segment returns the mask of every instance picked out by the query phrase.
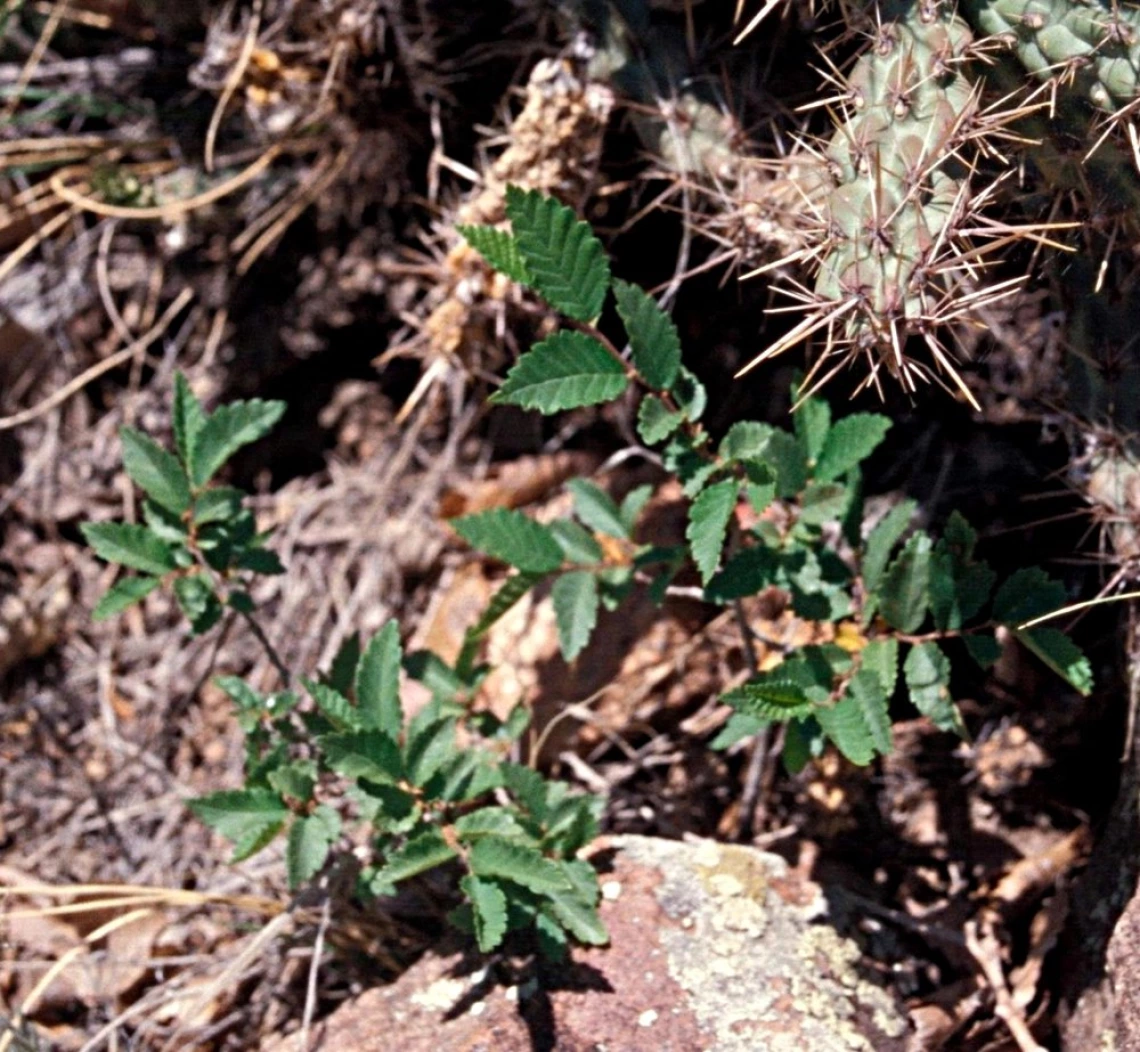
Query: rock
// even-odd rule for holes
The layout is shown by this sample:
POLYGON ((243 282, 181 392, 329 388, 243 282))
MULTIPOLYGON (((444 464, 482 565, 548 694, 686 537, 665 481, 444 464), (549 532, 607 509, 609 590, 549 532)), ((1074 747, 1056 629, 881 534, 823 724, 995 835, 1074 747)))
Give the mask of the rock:
MULTIPOLYGON (((624 836, 603 840, 594 860, 602 864, 603 916, 611 934, 611 947, 575 950, 571 962, 557 966, 500 961, 488 969, 475 956, 457 952, 427 955, 390 986, 369 990, 313 1029, 308 1048, 358 1052, 397 1048, 404 1052, 531 1052, 536 1049, 576 1052, 652 1048, 658 1052, 859 1052, 902 1052, 909 1024, 896 999, 859 972, 859 949, 822 920, 826 908, 820 888, 789 869, 781 857, 741 846, 624 836)), ((266 1045, 267 1052, 301 1052, 300 1034, 266 1045)))

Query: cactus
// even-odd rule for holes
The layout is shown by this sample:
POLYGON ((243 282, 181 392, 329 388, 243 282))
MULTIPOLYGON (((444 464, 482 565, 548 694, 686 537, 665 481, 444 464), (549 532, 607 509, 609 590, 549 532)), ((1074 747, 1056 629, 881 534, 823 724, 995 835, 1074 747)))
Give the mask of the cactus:
POLYGON ((1140 9, 1114 0, 962 0, 963 13, 980 31, 1007 44, 1016 54, 1024 68, 1041 80, 1052 82, 1068 96, 1083 98, 1099 109, 1113 114, 1127 109, 1140 94, 1140 9))
POLYGON ((970 396, 933 331, 974 295, 963 288, 962 260, 974 231, 979 197, 968 194, 962 152, 979 130, 978 89, 967 66, 973 35, 949 3, 926 0, 881 4, 871 32, 871 42, 844 85, 841 118, 822 155, 830 172, 830 185, 821 197, 809 201, 818 221, 814 246, 797 255, 815 265, 815 289, 804 297, 809 314, 793 331, 753 360, 746 369, 781 352, 815 331, 826 330, 826 352, 817 367, 837 356, 837 369, 855 356, 867 358, 870 382, 877 384, 882 366, 910 389, 931 370, 908 357, 903 348, 908 335, 922 335, 934 358, 935 367, 945 371, 970 396))

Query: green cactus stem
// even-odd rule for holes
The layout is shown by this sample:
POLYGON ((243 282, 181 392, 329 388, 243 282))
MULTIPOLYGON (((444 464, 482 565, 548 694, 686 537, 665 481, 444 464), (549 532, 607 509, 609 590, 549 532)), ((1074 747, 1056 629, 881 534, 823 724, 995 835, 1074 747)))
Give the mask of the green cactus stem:
POLYGON ((816 267, 814 289, 801 295, 809 315, 787 335, 756 358, 744 371, 821 329, 826 332, 826 349, 816 368, 837 357, 839 361, 820 383, 854 358, 865 358, 869 366, 868 382, 878 385, 883 367, 910 389, 932 369, 906 356, 907 337, 921 335, 933 356, 934 369, 947 373, 967 398, 971 397, 934 330, 954 318, 977 295, 966 286, 980 251, 970 243, 975 236, 1001 236, 978 218, 979 195, 969 193, 964 150, 977 131, 979 90, 968 67, 973 35, 951 3, 932 0, 880 4, 870 44, 844 84, 836 130, 821 155, 831 172, 831 186, 819 201, 809 201, 818 221, 815 245, 798 256, 816 267))
POLYGON ((1077 95, 1101 110, 1112 114, 1127 109, 1140 95, 1140 9, 1118 0, 962 0, 961 10, 979 32, 1004 42, 1015 52, 1021 64, 1038 79, 1052 83, 1069 96, 1077 95))

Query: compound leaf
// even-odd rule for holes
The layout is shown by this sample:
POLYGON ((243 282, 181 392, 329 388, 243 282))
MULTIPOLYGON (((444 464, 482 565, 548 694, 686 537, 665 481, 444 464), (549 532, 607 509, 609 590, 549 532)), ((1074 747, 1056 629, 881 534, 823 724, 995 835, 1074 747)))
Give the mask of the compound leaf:
POLYGON ((588 322, 600 315, 610 282, 610 267, 602 246, 587 223, 578 219, 574 211, 553 198, 532 190, 527 192, 511 184, 506 191, 506 213, 511 222, 514 238, 534 288, 557 310, 579 321, 588 322))
POLYGON ((638 286, 621 280, 613 282, 618 312, 625 326, 631 347, 633 364, 648 385, 657 390, 669 390, 677 378, 681 361, 681 345, 678 331, 671 317, 646 293, 638 286))

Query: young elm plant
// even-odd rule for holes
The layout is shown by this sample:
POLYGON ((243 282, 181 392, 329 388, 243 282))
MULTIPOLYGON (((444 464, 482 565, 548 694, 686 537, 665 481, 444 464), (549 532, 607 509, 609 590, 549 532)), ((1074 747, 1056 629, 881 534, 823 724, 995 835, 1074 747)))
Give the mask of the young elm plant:
POLYGON ((535 928, 543 952, 558 955, 571 939, 594 945, 608 940, 597 914, 598 882, 593 866, 575 856, 597 833, 602 802, 508 760, 510 749, 527 727, 527 711, 520 706, 505 720, 472 711, 468 703, 488 670, 475 662, 480 638, 511 603, 511 582, 471 631, 455 668, 429 653, 402 654, 397 623, 389 621, 363 649, 352 638, 323 677, 298 679, 303 692, 292 690, 293 677, 259 626, 250 586, 257 575, 284 572, 235 487, 210 485, 215 475, 239 448, 266 435, 284 411, 282 402, 236 401, 207 415, 182 376, 177 376, 173 404, 174 452, 129 427, 122 430, 125 470, 144 493, 144 524, 87 523, 82 532, 99 557, 137 572, 118 581, 97 605, 96 619, 119 613, 163 584, 169 586, 195 635, 211 630, 228 610, 246 620, 278 669, 282 690, 264 694, 236 675, 216 681, 233 702, 246 740, 245 784, 241 789, 217 792, 189 802, 191 811, 234 843, 234 860, 250 857, 283 834, 289 885, 299 888, 323 870, 338 844, 359 843, 349 826, 366 826, 373 859, 356 881, 363 897, 392 896, 400 884, 443 865, 451 867, 463 901, 451 916, 486 952, 498 947, 509 930, 535 928), (401 669, 426 683, 432 699, 413 714, 400 701, 401 669))
POLYGON ((364 647, 346 645, 325 676, 293 679, 257 624, 249 585, 256 574, 282 572, 237 490, 210 482, 236 449, 263 436, 281 416, 280 402, 236 402, 207 415, 181 376, 175 380, 173 453, 132 429, 123 429, 124 467, 144 493, 144 524, 88 523, 84 535, 100 557, 138 572, 115 583, 95 613, 111 617, 167 582, 195 632, 209 631, 228 610, 244 618, 273 657, 283 689, 265 695, 234 675, 217 681, 235 704, 247 744, 245 786, 190 801, 192 811, 235 843, 235 858, 246 858, 283 834, 288 878, 297 887, 317 876, 353 822, 367 827, 374 858, 357 881, 363 895, 391 895, 401 883, 442 866, 451 867, 463 902, 451 916, 490 951, 513 929, 534 928, 545 951, 559 954, 570 940, 602 944, 597 875, 577 854, 596 835, 602 803, 507 759, 529 719, 522 707, 501 721, 471 705, 489 668, 479 660, 482 640, 492 625, 528 591, 549 584, 562 654, 571 662, 587 647, 602 607, 615 610, 636 586, 662 601, 680 572, 695 572, 707 603, 726 606, 777 588, 800 618, 831 626, 834 642, 803 646, 723 697, 734 713, 713 744, 721 748, 777 722, 785 726, 784 763, 795 772, 832 742, 850 761, 864 765, 891 749, 890 703, 899 690, 942 730, 965 733, 950 691, 952 640, 984 667, 997 659, 997 631, 1004 627, 1082 694, 1092 689, 1089 663, 1067 637, 1054 629, 1018 626, 1065 603, 1064 589, 1037 568, 1017 571, 1003 581, 975 555, 976 534, 959 515, 952 516, 939 540, 912 526, 915 504, 904 500, 872 528, 865 523, 860 465, 883 440, 891 424, 881 415, 858 413, 835 420, 826 401, 802 398, 791 431, 758 421, 738 421, 715 443, 701 425, 707 392, 682 361, 679 335, 671 320, 641 288, 612 278, 604 251, 588 225, 555 200, 510 186, 506 205, 511 228, 466 227, 461 232, 492 266, 533 290, 570 322, 519 358, 492 400, 547 414, 610 402, 638 388, 637 430, 690 501, 685 542, 672 548, 638 543, 636 526, 653 487, 639 486, 618 503, 588 479, 570 481, 574 512, 546 524, 501 507, 452 522, 470 546, 512 568, 482 617, 470 628, 453 665, 428 651, 402 655, 397 624, 390 622, 364 647), (611 291, 629 343, 626 355, 596 326, 611 291), (432 701, 413 714, 400 702, 400 670, 427 685, 432 701))

